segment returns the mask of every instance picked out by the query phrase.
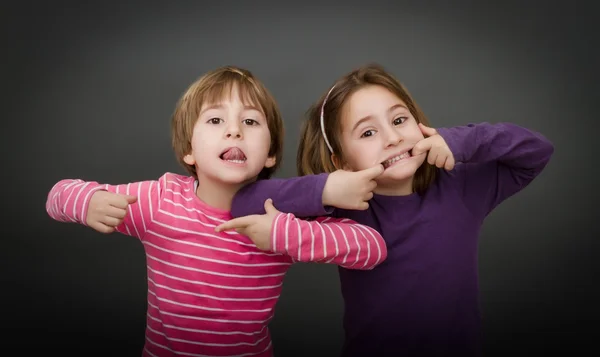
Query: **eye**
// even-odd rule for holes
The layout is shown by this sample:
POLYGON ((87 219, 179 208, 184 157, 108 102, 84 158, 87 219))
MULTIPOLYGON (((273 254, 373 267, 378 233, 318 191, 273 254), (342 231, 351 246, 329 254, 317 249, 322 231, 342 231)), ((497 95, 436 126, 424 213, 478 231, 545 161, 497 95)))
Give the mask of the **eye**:
POLYGON ((361 138, 368 137, 369 137, 375 134, 375 131, 373 130, 368 130, 364 132, 361 136, 361 138))
POLYGON ((399 125, 403 123, 407 120, 408 120, 408 117, 398 117, 393 120, 393 124, 395 125, 399 125))
POLYGON ((217 117, 213 118, 212 118, 207 121, 207 123, 212 124, 219 124, 224 121, 223 120, 219 118, 215 118, 217 117))
POLYGON ((243 122, 247 125, 251 126, 255 125, 259 125, 259 124, 256 120, 252 119, 244 119, 243 122))

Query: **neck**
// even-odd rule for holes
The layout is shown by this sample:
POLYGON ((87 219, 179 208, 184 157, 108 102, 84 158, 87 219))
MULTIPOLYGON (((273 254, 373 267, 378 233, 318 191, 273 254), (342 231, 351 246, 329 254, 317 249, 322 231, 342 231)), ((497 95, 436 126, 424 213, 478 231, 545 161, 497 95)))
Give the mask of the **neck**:
POLYGON ((231 184, 218 181, 202 175, 198 175, 198 179, 199 183, 196 192, 197 197, 209 206, 222 210, 230 211, 233 198, 238 191, 249 182, 245 182, 237 184, 231 184))
POLYGON ((387 196, 407 196, 413 193, 413 183, 414 179, 412 176, 411 178, 399 181, 394 181, 387 184, 386 183, 382 184, 378 184, 376 188, 373 192, 380 195, 387 196))

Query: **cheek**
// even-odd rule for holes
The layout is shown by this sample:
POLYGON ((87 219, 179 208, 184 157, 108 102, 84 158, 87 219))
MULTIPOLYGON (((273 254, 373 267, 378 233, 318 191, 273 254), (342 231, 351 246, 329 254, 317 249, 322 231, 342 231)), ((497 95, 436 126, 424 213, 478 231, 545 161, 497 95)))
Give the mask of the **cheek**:
POLYGON ((353 170, 361 170, 370 167, 377 160, 376 156, 371 145, 358 145, 350 145, 344 146, 344 160, 347 164, 353 170))
POLYGON ((247 140, 248 144, 255 152, 259 152, 268 154, 270 147, 271 142, 271 138, 270 134, 268 130, 266 131, 261 130, 259 131, 253 132, 246 136, 245 140, 247 140))

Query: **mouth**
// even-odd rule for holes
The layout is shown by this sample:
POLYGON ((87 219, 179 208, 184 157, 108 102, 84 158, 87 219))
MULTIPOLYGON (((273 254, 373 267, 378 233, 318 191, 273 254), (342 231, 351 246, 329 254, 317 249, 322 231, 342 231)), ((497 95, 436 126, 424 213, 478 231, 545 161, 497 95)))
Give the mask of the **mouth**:
POLYGON ((219 156, 221 160, 231 163, 237 164, 241 164, 245 163, 247 159, 244 153, 240 148, 236 147, 230 147, 226 149, 219 156))
POLYGON ((400 154, 392 156, 381 163, 384 167, 384 169, 386 169, 391 166, 395 163, 399 161, 407 159, 413 156, 411 154, 411 149, 400 154))

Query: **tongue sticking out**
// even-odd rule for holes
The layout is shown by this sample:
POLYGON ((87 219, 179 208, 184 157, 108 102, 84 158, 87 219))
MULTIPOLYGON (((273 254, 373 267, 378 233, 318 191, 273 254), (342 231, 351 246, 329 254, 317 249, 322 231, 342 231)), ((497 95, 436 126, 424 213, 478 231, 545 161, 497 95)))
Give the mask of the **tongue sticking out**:
POLYGON ((243 152, 239 148, 233 147, 224 152, 221 156, 222 159, 228 161, 232 160, 239 161, 243 161, 247 160, 243 152))

